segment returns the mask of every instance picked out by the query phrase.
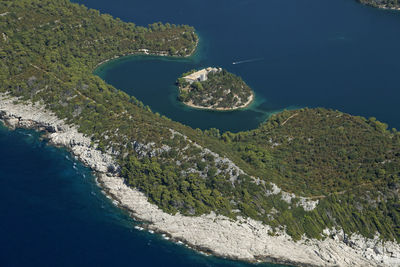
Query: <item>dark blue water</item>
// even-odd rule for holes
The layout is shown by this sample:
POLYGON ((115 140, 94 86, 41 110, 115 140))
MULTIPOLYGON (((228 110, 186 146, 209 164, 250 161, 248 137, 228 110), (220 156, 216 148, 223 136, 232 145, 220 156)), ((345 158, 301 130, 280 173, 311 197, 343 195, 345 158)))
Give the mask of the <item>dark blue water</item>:
POLYGON ((40 141, 37 133, 25 130, 9 131, 0 125, 0 215, 0 266, 167 266, 227 266, 244 267, 248 264, 204 256, 184 247, 165 240, 158 236, 134 229, 135 222, 123 211, 116 207, 102 194, 89 170, 73 159, 67 151, 47 146, 45 141, 40 141))
POLYGON ((159 21, 193 25, 198 31, 201 37, 201 46, 196 56, 188 61, 169 62, 152 59, 145 60, 141 59, 124 60, 106 65, 96 73, 118 88, 136 96, 153 109, 171 118, 192 126, 202 128, 216 127, 221 129, 234 131, 255 128, 272 112, 286 108, 319 106, 336 109, 356 115, 374 116, 393 127, 400 128, 399 106, 400 92, 400 12, 383 11, 360 5, 354 0, 309 0, 305 1, 293 0, 222 0, 218 1, 208 0, 201 1, 187 0, 164 1, 156 0, 139 1, 125 0, 83 0, 79 2, 126 20, 141 25, 159 21), (245 112, 218 113, 193 110, 184 107, 176 101, 176 88, 172 83, 183 72, 194 67, 221 66, 242 77, 256 91, 258 102, 245 112), (231 62, 258 58, 257 61, 234 65, 231 62))
MULTIPOLYGON (((115 86, 136 96, 157 111, 195 127, 205 128, 214 127, 234 131, 256 127, 271 112, 289 107, 310 106, 323 106, 342 110, 356 115, 373 116, 400 129, 399 107, 398 103, 400 92, 399 88, 400 36, 399 32, 400 14, 364 7, 351 0, 267 0, 174 1, 80 0, 84 4, 141 25, 161 21, 195 26, 201 36, 201 46, 195 57, 182 61, 168 61, 151 58, 122 60, 99 70, 100 75, 115 86), (202 112, 185 108, 175 101, 176 89, 173 85, 176 76, 192 66, 199 66, 219 65, 241 76, 256 92, 258 101, 249 110, 229 113, 202 112), (235 65, 231 62, 249 59, 261 60, 235 65), (160 74, 160 79, 152 80, 147 77, 154 72, 160 74), (122 76, 115 76, 120 71, 122 76)), ((0 127, 0 266, 248 266, 243 263, 203 256, 191 250, 164 240, 157 236, 133 229, 134 221, 102 195, 89 170, 70 158, 69 152, 47 146, 34 132, 19 130, 12 132, 0 127)))

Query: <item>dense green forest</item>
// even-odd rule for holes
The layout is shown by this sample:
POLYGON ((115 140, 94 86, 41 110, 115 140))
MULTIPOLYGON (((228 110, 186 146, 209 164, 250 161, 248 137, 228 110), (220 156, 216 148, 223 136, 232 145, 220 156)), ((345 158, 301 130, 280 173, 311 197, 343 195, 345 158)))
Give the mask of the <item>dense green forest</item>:
POLYGON ((186 73, 176 81, 179 87, 179 100, 185 103, 189 103, 194 106, 215 109, 234 109, 245 106, 248 102, 253 93, 249 86, 239 77, 223 69, 219 71, 208 73, 206 81, 196 81, 192 83, 187 82, 184 77, 189 73, 186 73))
POLYGON ((398 0, 358 0, 360 3, 368 5, 375 7, 384 8, 390 8, 388 9, 396 8, 400 8, 400 4, 398 0))
POLYGON ((358 232, 370 238, 378 231, 383 239, 400 241, 400 204, 398 191, 400 187, 400 134, 395 130, 387 130, 387 125, 372 118, 367 119, 325 109, 306 109, 283 112, 275 115, 255 130, 237 133, 221 133, 216 129, 203 131, 185 126, 153 112, 134 97, 114 88, 92 73, 98 64, 112 57, 147 51, 152 54, 167 54, 171 56, 189 56, 196 47, 197 37, 192 27, 157 23, 144 27, 127 23, 65 0, 2 0, 0 4, 0 91, 19 97, 21 102, 27 101, 42 102, 46 107, 90 137, 97 149, 114 153, 121 166, 120 173, 128 184, 144 192, 151 201, 167 212, 174 213, 178 211, 187 215, 198 215, 213 211, 234 218, 238 215, 251 217, 286 231, 297 240, 304 234, 309 237, 322 238, 322 230, 327 227, 341 227, 348 233, 358 232), (319 201, 315 209, 306 209, 300 204, 304 201, 319 201), (285 191, 275 191, 273 183, 285 191), (290 201, 283 196, 293 194, 290 201))
POLYGON ((326 225, 330 225, 330 218, 335 217, 339 225, 350 232, 359 231, 367 236, 372 230, 384 233, 387 237, 399 239, 400 230, 399 219, 400 203, 398 194, 400 178, 400 134, 394 129, 389 131, 386 124, 380 122, 373 118, 367 119, 325 109, 301 109, 303 110, 286 111, 273 116, 257 129, 242 133, 232 134, 226 133, 225 142, 241 155, 242 159, 260 171, 256 174, 261 177, 269 177, 274 182, 280 185, 283 190, 319 200, 319 204, 315 210, 303 218, 303 224, 296 219, 293 227, 303 227, 306 232, 310 222, 313 228, 308 231, 319 231, 326 225))

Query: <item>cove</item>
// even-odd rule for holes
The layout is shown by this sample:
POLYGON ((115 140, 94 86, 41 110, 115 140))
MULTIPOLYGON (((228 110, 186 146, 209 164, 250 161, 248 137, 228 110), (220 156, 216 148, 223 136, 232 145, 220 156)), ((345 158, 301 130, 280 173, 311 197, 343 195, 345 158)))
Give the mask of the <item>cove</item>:
POLYGON ((239 131, 253 128, 266 119, 275 110, 267 111, 258 109, 263 100, 257 97, 250 107, 239 111, 224 112, 218 111, 208 111, 191 108, 186 106, 177 100, 178 90, 175 84, 176 78, 186 71, 198 67, 195 59, 181 59, 163 58, 152 56, 130 56, 114 60, 105 64, 96 69, 95 73, 117 88, 122 89, 129 94, 134 96, 140 100, 145 104, 150 106, 152 110, 194 128, 208 129, 211 128, 217 128, 223 131, 239 131))
MULTIPOLYGON (((44 140, 40 140, 40 133, 19 129, 10 132, 0 124, 0 146, 2 150, 0 154, 0 212, 2 216, 0 223, 0 233, 1 239, 0 266, 144 266, 221 266, 244 267, 253 265, 202 255, 185 247, 163 239, 158 235, 134 229, 137 224, 126 212, 117 207, 101 192, 90 170, 72 158, 69 152, 62 149, 49 146, 44 140)), ((277 266, 265 264, 259 266, 277 266)))
POLYGON ((178 1, 167 2, 152 0, 143 2, 122 0, 110 1, 87 0, 78 2, 140 25, 145 25, 158 21, 193 25, 200 34, 202 43, 195 57, 187 60, 162 60, 152 57, 131 57, 111 62, 95 72, 112 85, 133 95, 157 112, 195 128, 207 128, 214 127, 224 130, 237 131, 255 128, 272 113, 285 109, 301 107, 325 107, 367 117, 373 116, 393 127, 400 127, 399 109, 397 103, 400 98, 399 84, 400 40, 398 29, 400 13, 380 10, 363 6, 352 0, 313 0, 305 2, 296 0, 280 1, 224 0, 218 2, 207 0, 200 4, 196 1, 178 1), (252 107, 244 111, 221 113, 188 109, 176 101, 175 79, 184 71, 207 66, 220 66, 243 78, 256 93, 257 101, 252 107), (231 64, 242 60, 242 64, 231 64))
MULTIPOLYGON (((399 14, 363 7, 351 0, 313 0, 305 2, 289 0, 255 1, 248 0, 222 1, 205 1, 202 6, 196 1, 126 1, 81 0, 85 4, 142 25, 159 20, 193 25, 201 32, 204 43, 198 60, 178 63, 198 66, 220 65, 243 77, 264 101, 248 111, 217 115, 229 117, 212 121, 209 126, 193 115, 184 115, 190 126, 207 128, 215 125, 219 128, 234 131, 253 127, 263 119, 266 113, 294 106, 321 106, 335 108, 354 114, 377 117, 395 127, 399 127, 398 108, 399 37, 398 32, 399 14), (259 58, 261 60, 233 65, 232 62, 259 58)), ((2 215, 0 222, 1 243, 0 266, 65 266, 87 265, 104 266, 158 265, 167 266, 248 266, 248 264, 204 256, 145 232, 136 231, 133 227, 136 223, 123 211, 115 207, 101 193, 88 169, 72 159, 67 151, 47 146, 35 132, 20 130, 12 132, 0 127, 0 188, 1 192, 0 211, 2 215)), ((130 85, 114 85, 126 91, 131 88, 133 94, 157 111, 167 114, 162 108, 141 99, 136 77, 146 78, 146 83, 152 79, 139 68, 135 77, 128 71, 130 85)), ((162 98, 163 89, 171 85, 179 69, 167 75, 168 80, 160 81, 159 95, 152 95, 162 98)), ((160 60, 152 58, 126 58, 139 66, 148 61, 154 65, 160 65, 160 60)), ((173 99, 172 86, 163 100, 173 99)), ((125 58, 115 65, 123 64, 125 58)))

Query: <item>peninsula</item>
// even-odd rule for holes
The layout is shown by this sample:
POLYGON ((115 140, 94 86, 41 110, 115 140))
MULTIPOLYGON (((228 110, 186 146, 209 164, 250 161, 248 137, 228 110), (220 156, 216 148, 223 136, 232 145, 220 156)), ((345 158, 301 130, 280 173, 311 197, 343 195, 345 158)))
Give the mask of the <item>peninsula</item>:
POLYGON ((400 180, 400 133, 374 118, 368 119, 322 108, 285 111, 274 115, 256 129, 237 133, 221 133, 216 129, 203 131, 186 126, 153 112, 140 101, 110 85, 92 73, 97 64, 114 57, 145 52, 152 55, 187 56, 194 51, 198 38, 191 26, 155 23, 145 27, 137 26, 65 0, 6 0, 0 2, 0 120, 12 129, 19 127, 35 129, 42 132, 51 144, 64 147, 94 171, 105 194, 143 223, 146 228, 169 236, 172 240, 181 241, 198 250, 225 257, 255 262, 260 261, 284 263, 305 266, 400 266, 400 204, 399 200, 400 180))
POLYGON ((221 68, 215 68, 210 67, 200 70, 193 70, 187 73, 184 73, 177 81, 179 88, 179 94, 178 99, 185 104, 191 107, 202 109, 216 110, 223 111, 234 110, 244 108, 250 105, 254 98, 254 93, 246 83, 239 77, 221 68))

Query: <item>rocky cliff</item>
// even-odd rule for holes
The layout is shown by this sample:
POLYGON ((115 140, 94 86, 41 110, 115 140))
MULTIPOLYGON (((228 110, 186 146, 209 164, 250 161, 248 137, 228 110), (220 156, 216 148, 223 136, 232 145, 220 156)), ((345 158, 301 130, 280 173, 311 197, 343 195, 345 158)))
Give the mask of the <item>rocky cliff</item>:
MULTIPOLYGON (((161 211, 156 205, 149 203, 145 195, 140 192, 125 185, 123 179, 118 176, 119 168, 112 154, 100 152, 93 143, 90 138, 78 132, 75 126, 67 124, 45 109, 42 105, 23 102, 6 95, 0 95, 0 120, 12 129, 19 127, 43 131, 45 135, 53 145, 66 147, 75 156, 93 170, 98 176, 98 180, 106 193, 118 202, 120 206, 130 211, 134 217, 144 222, 148 229, 169 235, 172 239, 182 241, 196 249, 225 257, 249 261, 264 261, 293 264, 303 266, 400 266, 400 246, 392 242, 382 243, 377 235, 374 239, 367 239, 358 235, 346 236, 341 229, 328 229, 324 230, 325 240, 316 240, 303 238, 295 243, 283 230, 279 232, 273 232, 271 227, 254 220, 239 217, 234 220, 213 213, 196 217, 178 214, 172 215, 161 211)), ((217 155, 217 160, 225 160, 217 155)), ((273 193, 279 191, 274 187, 273 193)), ((233 163, 231 168, 237 168, 233 163)))

